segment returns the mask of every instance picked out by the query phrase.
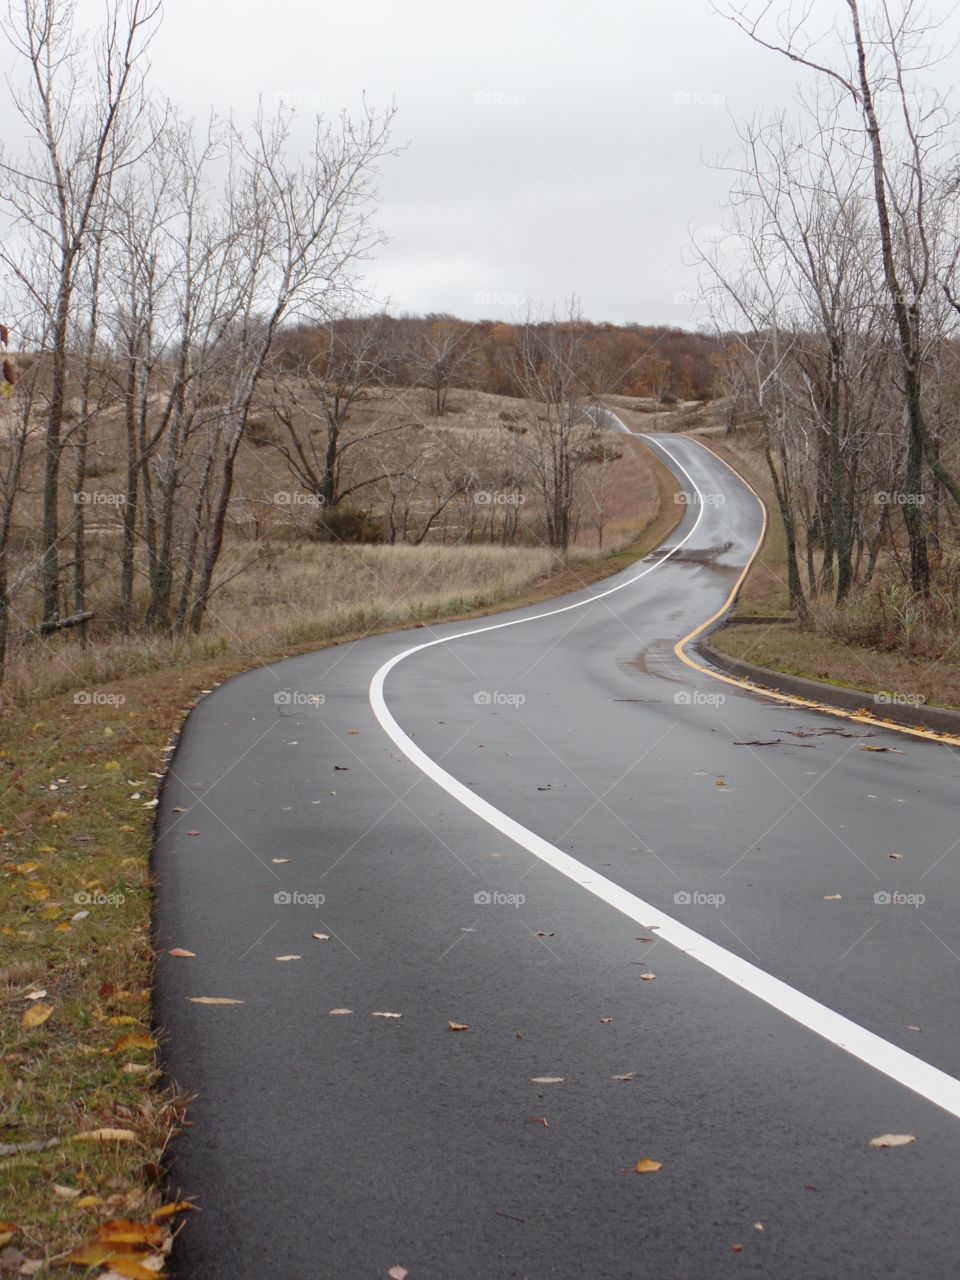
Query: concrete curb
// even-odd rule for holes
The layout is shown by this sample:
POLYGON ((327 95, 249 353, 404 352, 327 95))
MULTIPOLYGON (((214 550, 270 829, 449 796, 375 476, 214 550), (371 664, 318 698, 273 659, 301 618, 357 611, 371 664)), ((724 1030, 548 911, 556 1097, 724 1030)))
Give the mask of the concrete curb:
POLYGON ((716 650, 704 638, 694 646, 703 659, 722 672, 750 682, 758 687, 816 702, 848 711, 864 713, 877 719, 878 724, 889 722, 911 728, 926 728, 938 733, 960 736, 960 712, 932 707, 908 705, 876 701, 881 695, 867 691, 843 688, 779 672, 733 658, 716 650))

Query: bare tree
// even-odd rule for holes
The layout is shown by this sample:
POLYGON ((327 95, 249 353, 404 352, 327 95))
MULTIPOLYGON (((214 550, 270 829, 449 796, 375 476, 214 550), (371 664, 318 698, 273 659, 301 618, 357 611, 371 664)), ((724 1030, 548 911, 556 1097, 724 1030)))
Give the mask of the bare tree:
POLYGON ((60 613, 59 486, 72 308, 79 265, 103 207, 102 192, 111 175, 133 161, 142 142, 140 131, 144 109, 142 60, 160 8, 157 0, 108 0, 105 22, 95 37, 93 82, 86 93, 83 45, 75 29, 75 5, 69 0, 18 0, 3 31, 27 69, 26 85, 14 92, 14 103, 27 128, 30 141, 22 159, 0 153, 0 201, 12 218, 12 235, 0 255, 16 277, 21 269, 20 241, 30 238, 44 246, 52 266, 43 302, 49 318, 50 387, 45 436, 43 515, 42 605, 44 625, 53 626, 60 613))
POLYGON ((578 304, 572 299, 563 318, 554 315, 547 321, 531 318, 521 327, 517 342, 517 376, 527 404, 528 433, 518 437, 518 450, 526 463, 543 505, 547 539, 552 548, 563 551, 569 546, 574 528, 578 477, 591 455, 598 432, 588 409, 594 399, 585 375, 585 334, 578 304))

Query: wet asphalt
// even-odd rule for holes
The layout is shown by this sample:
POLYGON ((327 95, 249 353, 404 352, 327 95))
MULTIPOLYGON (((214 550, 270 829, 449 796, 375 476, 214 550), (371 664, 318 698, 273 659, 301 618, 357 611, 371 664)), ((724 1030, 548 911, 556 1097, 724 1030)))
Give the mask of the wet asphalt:
POLYGON ((162 792, 155 854, 157 946, 195 951, 194 960, 159 956, 155 1007, 168 1075, 196 1097, 170 1158, 171 1190, 198 1199, 173 1252, 179 1280, 357 1280, 405 1267, 411 1280, 546 1278, 708 1280, 728 1274, 796 1280, 957 1276, 959 1120, 768 1006, 512 843, 426 777, 383 732, 368 701, 372 675, 401 649, 511 619, 530 620, 412 653, 386 677, 386 704, 413 742, 472 791, 596 872, 845 1017, 953 1076, 960 1074, 960 756, 950 748, 776 704, 688 669, 674 654, 674 643, 722 606, 761 531, 757 500, 696 441, 667 435, 651 443, 679 473, 689 501, 678 530, 646 563, 567 598, 488 620, 368 638, 244 674, 213 691, 188 718, 162 792), (872 1150, 868 1140, 885 1132, 915 1136, 909 1146, 872 1150), (193 997, 231 998, 233 1005, 193 1004, 193 997), (649 1175, 633 1172, 643 1158, 662 1165, 649 1175))

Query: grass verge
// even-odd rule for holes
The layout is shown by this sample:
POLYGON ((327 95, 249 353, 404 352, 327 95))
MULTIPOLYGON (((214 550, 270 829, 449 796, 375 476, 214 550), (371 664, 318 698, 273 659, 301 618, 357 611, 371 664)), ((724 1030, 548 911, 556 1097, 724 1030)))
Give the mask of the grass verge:
POLYGON ((159 1090, 158 1055, 151 1022, 150 855, 153 809, 173 731, 206 689, 245 669, 377 632, 475 617, 571 592, 623 569, 667 538, 683 513, 670 472, 653 459, 646 525, 630 544, 608 555, 573 554, 565 562, 540 549, 458 548, 315 548, 286 557, 285 573, 269 560, 246 580, 243 598, 220 603, 221 630, 191 642, 156 642, 106 646, 84 653, 64 643, 51 647, 45 666, 17 671, 0 719, 5 746, 0 755, 0 895, 4 922, 0 936, 0 1007, 4 1044, 0 1075, 4 1109, 0 1123, 0 1268, 4 1273, 47 1276, 71 1258, 90 1275, 105 1266, 120 1275, 149 1277, 162 1258, 175 1216, 162 1217, 162 1156, 187 1100, 159 1090), (133 1219, 137 1228, 119 1232, 110 1224, 133 1219), (254 603, 260 622, 249 622, 254 603))
POLYGON ((702 442, 753 486, 767 506, 769 519, 766 539, 739 593, 730 625, 712 633, 709 644, 726 655, 780 672, 873 693, 883 693, 951 709, 960 709, 960 665, 934 658, 882 651, 779 620, 792 614, 786 583, 786 551, 784 533, 767 470, 754 432, 746 427, 732 437, 712 437, 702 442), (746 615, 754 619, 749 625, 736 623, 746 615))

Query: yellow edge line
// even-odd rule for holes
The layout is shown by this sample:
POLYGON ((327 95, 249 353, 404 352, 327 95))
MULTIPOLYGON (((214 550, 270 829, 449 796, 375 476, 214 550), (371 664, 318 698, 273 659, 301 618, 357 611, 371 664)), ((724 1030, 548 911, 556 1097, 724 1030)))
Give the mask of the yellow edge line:
POLYGON ((751 554, 725 602, 712 616, 680 640, 674 647, 675 654, 686 666, 723 683, 752 692, 788 705, 805 708, 846 720, 881 728, 920 739, 960 747, 960 736, 939 733, 920 727, 910 727, 863 712, 855 712, 796 696, 782 693, 744 679, 718 672, 698 662, 686 653, 686 647, 699 637, 728 611, 733 604, 762 547, 768 528, 768 514, 766 505, 751 484, 724 459, 701 440, 688 436, 692 441, 702 447, 730 471, 752 494, 760 507, 763 519, 760 536, 751 554))

